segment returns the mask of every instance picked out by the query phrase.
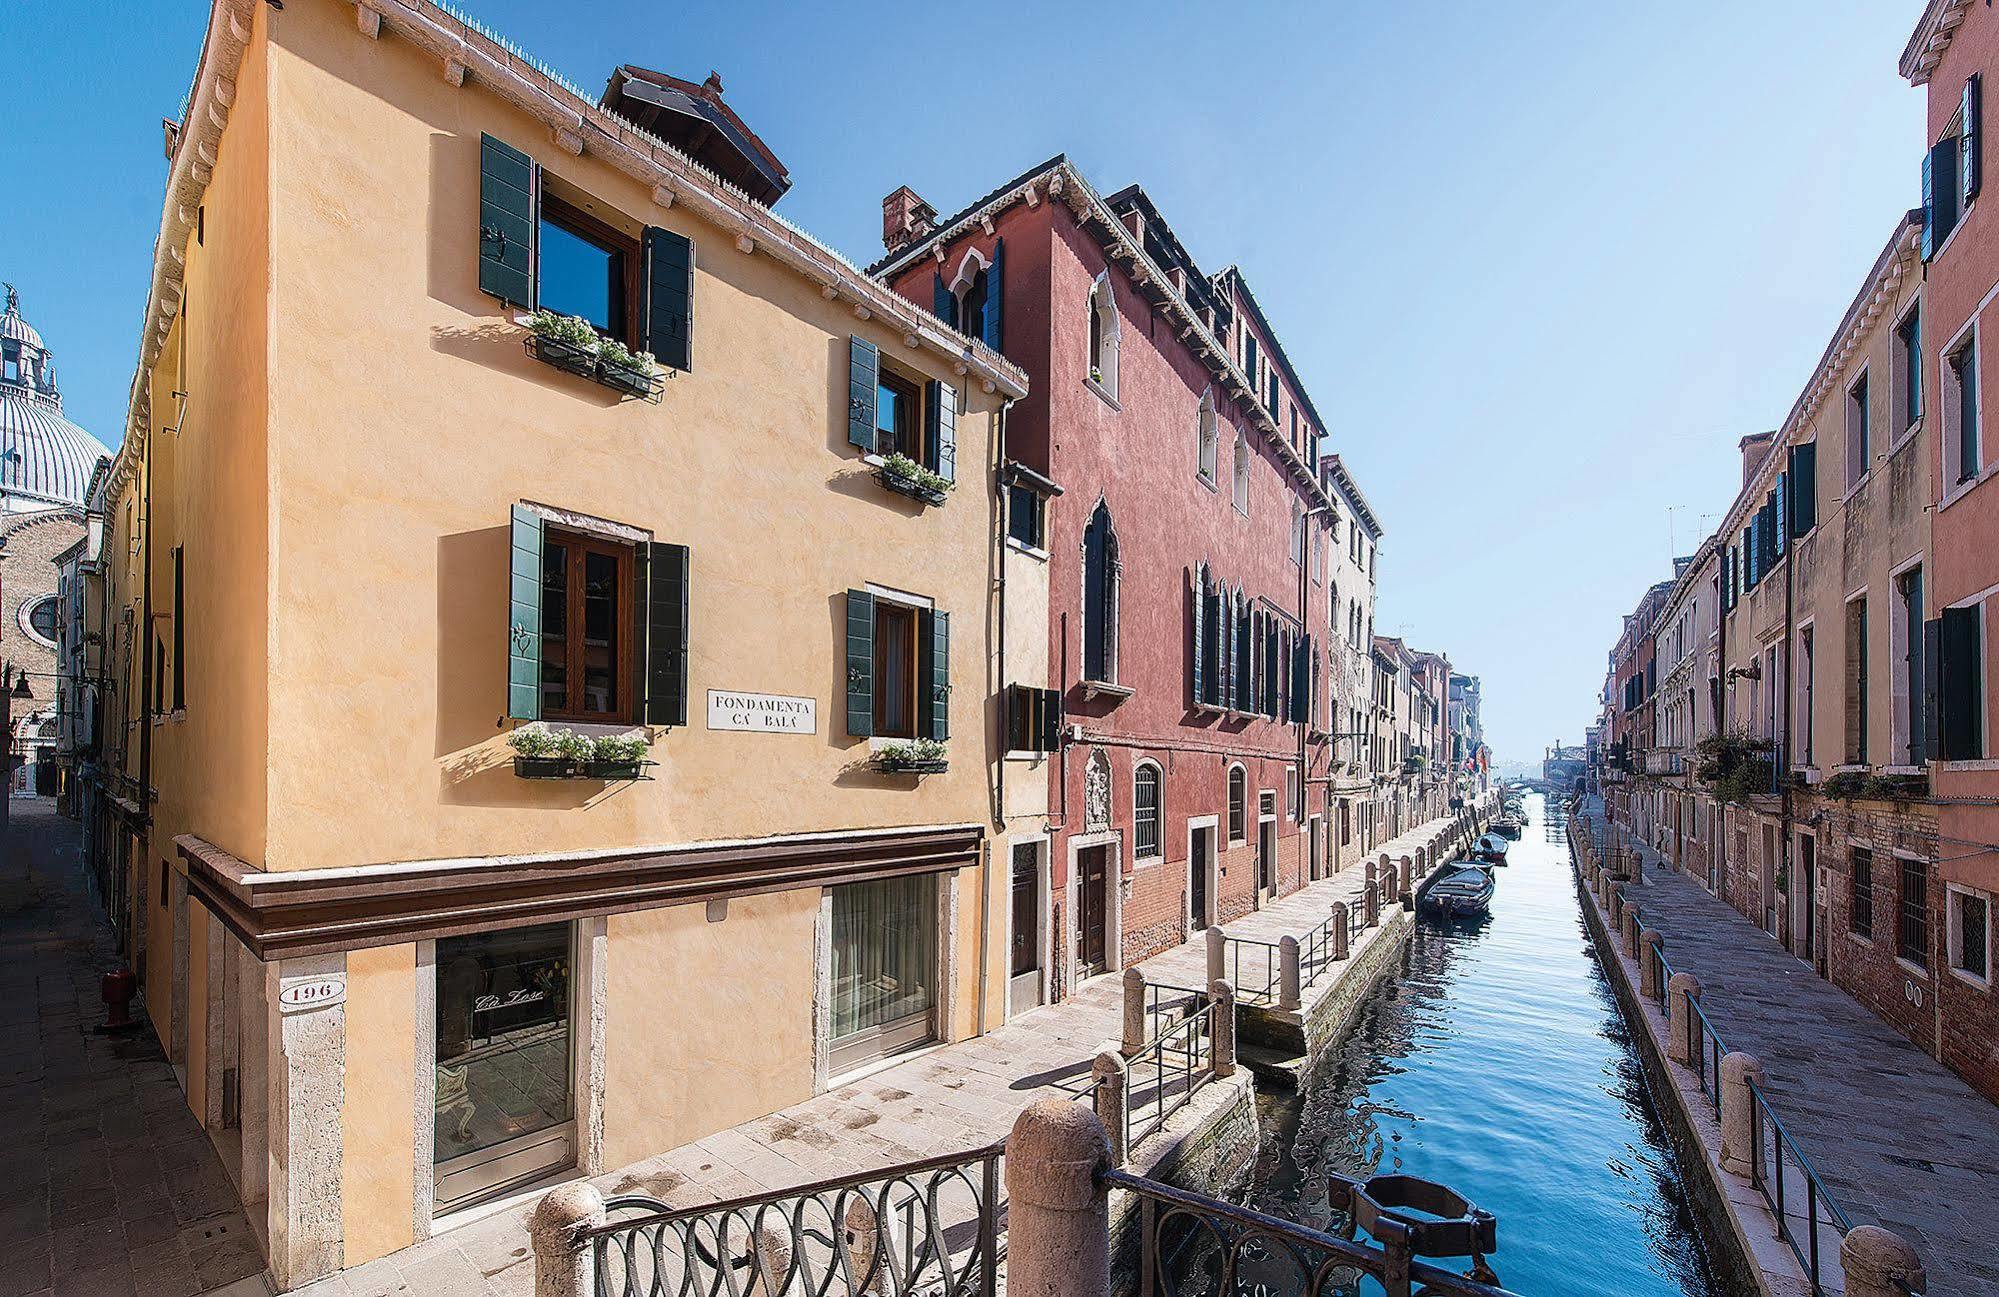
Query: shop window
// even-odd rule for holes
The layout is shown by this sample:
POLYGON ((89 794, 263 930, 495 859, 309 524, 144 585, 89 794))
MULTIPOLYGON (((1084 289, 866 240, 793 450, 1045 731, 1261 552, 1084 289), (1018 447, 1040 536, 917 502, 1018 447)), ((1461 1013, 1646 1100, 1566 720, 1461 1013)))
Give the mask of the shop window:
POLYGON ((923 875, 852 883, 831 889, 831 920, 828 1067, 836 1075, 878 1058, 922 1045, 935 1037, 934 1014, 938 975, 938 909, 934 876, 923 875))

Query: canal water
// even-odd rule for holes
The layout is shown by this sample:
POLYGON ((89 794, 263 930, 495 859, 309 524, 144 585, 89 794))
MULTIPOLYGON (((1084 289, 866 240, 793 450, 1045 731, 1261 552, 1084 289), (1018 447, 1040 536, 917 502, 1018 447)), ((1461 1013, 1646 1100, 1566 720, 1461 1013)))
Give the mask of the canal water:
POLYGON ((1573 885, 1560 813, 1533 795, 1528 826, 1499 871, 1490 916, 1474 924, 1419 921, 1399 977, 1378 985, 1343 1046, 1322 1056, 1298 1092, 1261 1098, 1264 1141, 1249 1204, 1321 1229, 1338 1226, 1324 1187, 1328 1170, 1356 1176, 1399 1171, 1444 1183, 1498 1218, 1499 1249, 1488 1259, 1503 1286, 1524 1294, 1706 1297, 1719 1292, 1610 989, 1592 954, 1573 885))

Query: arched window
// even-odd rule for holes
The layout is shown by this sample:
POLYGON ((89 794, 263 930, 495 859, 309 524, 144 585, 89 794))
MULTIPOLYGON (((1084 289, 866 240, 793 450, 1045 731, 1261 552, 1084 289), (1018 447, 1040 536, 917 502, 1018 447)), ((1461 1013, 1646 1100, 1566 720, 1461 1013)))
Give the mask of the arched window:
POLYGON ((1291 544, 1291 558, 1294 565, 1302 565, 1304 557, 1305 529, 1305 516, 1302 502, 1294 497, 1292 501, 1291 544))
POLYGON ((1161 790, 1159 766, 1150 762, 1141 762, 1136 768, 1134 779, 1134 856, 1138 861, 1160 857, 1161 790))
POLYGON ((1083 536, 1083 561, 1082 657, 1085 680, 1109 683, 1117 681, 1119 570, 1118 546, 1107 503, 1100 499, 1083 536))
POLYGON ((1230 766, 1228 774, 1227 801, 1228 811, 1228 839, 1232 844, 1244 841, 1246 833, 1246 773, 1241 765, 1230 766))
POLYGON ((1237 430, 1235 445, 1233 496, 1235 509, 1246 516, 1249 510, 1249 482, 1251 451, 1247 436, 1242 430, 1237 430))
POLYGON ((1210 486, 1215 485, 1218 466, 1218 426, 1212 388, 1203 391, 1198 414, 1198 474, 1210 486))
POLYGON ((1089 299, 1089 348, 1088 361, 1090 377, 1108 397, 1115 399, 1118 391, 1118 364, 1120 325, 1113 289, 1107 271, 1098 275, 1092 286, 1089 299))

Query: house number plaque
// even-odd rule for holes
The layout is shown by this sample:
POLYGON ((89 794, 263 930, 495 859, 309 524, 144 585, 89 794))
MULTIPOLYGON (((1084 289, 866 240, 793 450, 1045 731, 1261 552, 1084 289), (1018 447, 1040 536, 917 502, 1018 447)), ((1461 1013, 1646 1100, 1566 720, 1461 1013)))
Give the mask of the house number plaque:
POLYGON ((345 991, 344 977, 321 977, 293 982, 281 988, 278 997, 281 1012, 292 1013, 331 1007, 344 1001, 345 991))

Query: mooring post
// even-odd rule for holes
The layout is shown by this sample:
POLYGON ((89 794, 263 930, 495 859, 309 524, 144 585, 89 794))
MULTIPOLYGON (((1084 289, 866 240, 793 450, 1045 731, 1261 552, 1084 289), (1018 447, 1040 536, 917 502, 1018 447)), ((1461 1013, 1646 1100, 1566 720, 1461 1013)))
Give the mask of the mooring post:
POLYGON ((1279 1009, 1295 1011, 1300 1008, 1302 1001, 1302 986, 1299 947, 1295 936, 1287 934, 1279 939, 1279 1009))
POLYGON ((1210 994, 1214 1009, 1214 1017, 1211 1027, 1211 1070, 1217 1079, 1233 1076, 1236 1069, 1236 998, 1233 986, 1225 979, 1216 979, 1210 983, 1210 994))
POLYGON ((594 1291, 589 1249, 583 1245, 581 1234, 606 1222, 606 1208, 601 1193, 585 1180, 553 1189, 537 1203, 529 1227, 534 1263, 534 1297, 588 1297, 594 1291))
POLYGON ((1207 981, 1211 983, 1222 978, 1225 974, 1225 959, 1226 935, 1219 925, 1207 928, 1205 935, 1207 981))
POLYGON ((1123 1166, 1128 1152, 1125 1141, 1127 1133, 1126 1118, 1128 1099, 1128 1073, 1123 1056, 1115 1050, 1105 1049, 1099 1052, 1094 1061, 1092 1072, 1095 1085, 1095 1114, 1106 1132, 1113 1166, 1123 1166))
POLYGON ((1661 998, 1662 984, 1661 948, 1663 944, 1663 936, 1658 930, 1647 928, 1640 932, 1640 993, 1647 999, 1657 1000, 1661 998))
POLYGON ((1349 908, 1346 902, 1336 901, 1331 905, 1332 958, 1337 961, 1343 961, 1349 957, 1349 908))
POLYGON ((1892 1231, 1873 1225, 1859 1225, 1850 1230, 1841 1241, 1839 1253, 1847 1297, 1893 1297, 1926 1291, 1926 1273, 1913 1246, 1892 1231))
POLYGON ((1399 860, 1395 882, 1396 884, 1394 895, 1405 907, 1411 904, 1414 883, 1412 870, 1414 863, 1411 857, 1405 855, 1399 860))
POLYGON ((1696 1062, 1696 1049, 1693 1037, 1693 1001, 1700 999, 1701 986, 1697 976, 1690 972, 1675 972, 1667 983, 1668 1030, 1668 1056, 1681 1064, 1691 1066, 1696 1062))
POLYGON ((1146 1043, 1145 1001, 1146 985, 1143 973, 1135 966, 1125 969, 1122 985, 1123 1011, 1121 1053, 1129 1059, 1142 1051, 1146 1043))
POLYGON ((1007 1288, 1023 1297, 1103 1297, 1111 1287, 1108 1190, 1098 1177, 1113 1164, 1107 1132, 1097 1116, 1082 1104, 1048 1097, 1029 1106, 1016 1119, 1006 1145, 1005 1171, 1007 1194, 1007 1288))
POLYGON ((1754 1055, 1737 1051, 1725 1054, 1720 1063, 1721 1143, 1720 1160, 1724 1171, 1754 1180, 1758 1174, 1760 1153, 1755 1136, 1751 1085, 1764 1083, 1766 1073, 1754 1055))

